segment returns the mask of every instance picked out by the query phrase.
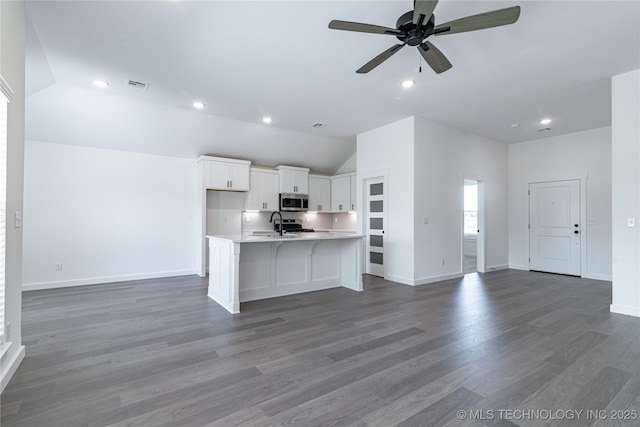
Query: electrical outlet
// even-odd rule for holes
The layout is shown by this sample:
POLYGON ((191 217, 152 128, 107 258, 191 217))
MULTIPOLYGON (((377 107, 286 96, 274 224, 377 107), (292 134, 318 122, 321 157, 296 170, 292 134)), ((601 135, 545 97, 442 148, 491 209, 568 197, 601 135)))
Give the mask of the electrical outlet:
POLYGON ((441 265, 443 265, 444 267, 445 263, 445 258, 441 258, 441 265))
POLYGON ((56 271, 62 271, 63 267, 63 264, 61 262, 57 262, 55 267, 56 271))

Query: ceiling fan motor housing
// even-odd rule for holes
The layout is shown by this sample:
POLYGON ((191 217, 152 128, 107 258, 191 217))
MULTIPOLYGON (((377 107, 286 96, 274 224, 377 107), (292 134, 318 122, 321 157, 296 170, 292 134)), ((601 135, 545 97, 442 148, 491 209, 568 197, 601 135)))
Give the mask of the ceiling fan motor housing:
POLYGON ((428 21, 419 26, 413 23, 413 18, 414 10, 405 13, 396 21, 396 28, 403 34, 395 36, 401 41, 410 46, 417 46, 421 44, 424 39, 433 34, 435 16, 432 14, 428 21))

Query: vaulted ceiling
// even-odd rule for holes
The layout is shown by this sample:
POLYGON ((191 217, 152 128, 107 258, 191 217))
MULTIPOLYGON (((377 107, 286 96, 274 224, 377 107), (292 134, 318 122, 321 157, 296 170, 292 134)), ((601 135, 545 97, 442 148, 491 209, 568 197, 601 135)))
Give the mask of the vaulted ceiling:
POLYGON ((27 139, 189 157, 205 153, 247 158, 264 165, 295 164, 331 174, 355 152, 355 135, 414 114, 507 144, 611 125, 610 76, 640 68, 640 1, 440 1, 435 10, 436 24, 471 15, 520 4, 520 20, 512 25, 472 32, 429 38, 448 58, 454 68, 437 75, 423 62, 415 47, 406 47, 368 74, 355 74, 355 70, 397 42, 394 36, 330 30, 327 23, 334 19, 394 27, 398 17, 413 8, 410 0, 382 1, 178 1, 27 1, 27 139), (93 87, 94 78, 110 82, 106 90, 93 87), (128 85, 129 80, 149 84, 145 90, 128 85), (408 79, 416 81, 413 87, 405 90, 399 83, 408 79), (191 105, 197 99, 206 105, 198 112, 191 105), (554 120, 546 127, 537 123, 544 116, 554 120), (260 122, 265 114, 274 119, 269 126, 260 122))

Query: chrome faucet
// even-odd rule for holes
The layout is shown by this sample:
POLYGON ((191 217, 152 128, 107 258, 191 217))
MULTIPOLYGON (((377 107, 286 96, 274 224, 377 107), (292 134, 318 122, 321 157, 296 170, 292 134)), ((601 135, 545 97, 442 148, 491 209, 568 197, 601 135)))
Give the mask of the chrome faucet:
MULTIPOLYGON (((280 222, 279 233, 281 237, 283 234, 283 220, 281 212, 277 211, 273 211, 275 212, 272 212, 269 222, 273 222, 273 218, 275 214, 278 214, 280 218, 280 222)), ((275 226, 276 225, 274 222, 274 229, 276 229, 275 226)))

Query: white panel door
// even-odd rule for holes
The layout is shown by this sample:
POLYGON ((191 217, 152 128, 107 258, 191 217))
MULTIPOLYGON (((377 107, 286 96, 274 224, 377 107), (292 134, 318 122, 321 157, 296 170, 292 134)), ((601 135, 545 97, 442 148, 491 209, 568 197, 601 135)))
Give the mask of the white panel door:
POLYGON ((366 204, 366 212, 365 223, 366 235, 365 252, 366 256, 365 269, 365 273, 381 277, 384 277, 384 253, 386 218, 385 214, 386 210, 384 193, 385 191, 383 177, 369 179, 366 182, 366 194, 365 198, 366 204))
POLYGON ((529 268, 533 270, 580 276, 581 267, 580 186, 579 180, 559 181, 529 184, 530 252, 529 268))

